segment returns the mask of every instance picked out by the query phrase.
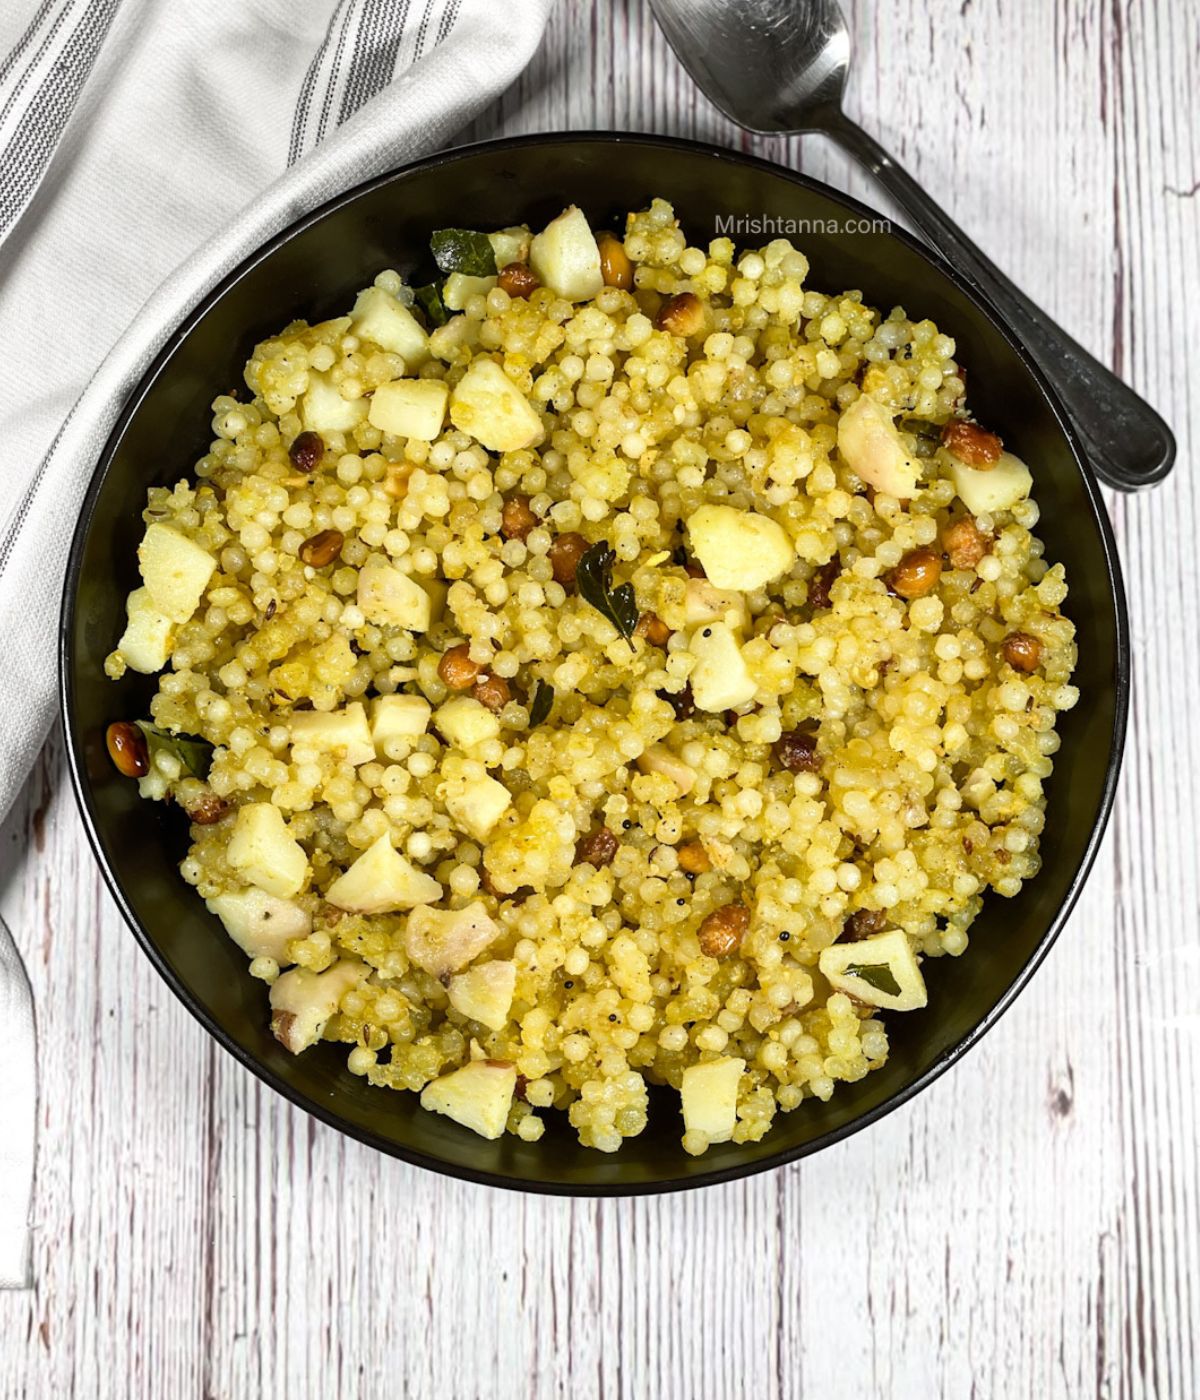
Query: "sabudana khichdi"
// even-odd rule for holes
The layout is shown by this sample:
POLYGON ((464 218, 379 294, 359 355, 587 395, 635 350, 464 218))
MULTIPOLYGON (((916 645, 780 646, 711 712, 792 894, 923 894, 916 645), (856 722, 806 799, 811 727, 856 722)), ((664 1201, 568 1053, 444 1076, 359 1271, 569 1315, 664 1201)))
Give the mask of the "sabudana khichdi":
POLYGON ((1063 568, 1044 561, 1029 469, 969 415, 953 340, 932 324, 807 287, 808 260, 785 240, 738 255, 728 238, 689 246, 669 205, 658 199, 616 234, 595 234, 574 206, 540 232, 436 230, 431 247, 445 280, 415 288, 384 270, 339 319, 293 324, 255 348, 244 375, 251 394, 215 399, 212 444, 189 481, 149 491, 138 587, 107 673, 161 672, 149 720, 112 725, 109 749, 146 798, 175 801, 193 822, 183 872, 268 986, 274 1035, 296 1054, 322 1039, 346 1045, 350 1070, 487 1136, 541 1137, 546 1109, 564 1110, 583 1144, 609 1152, 646 1126, 649 1082, 680 1091, 686 1151, 762 1138, 776 1116, 881 1066, 889 1050, 884 1015, 926 1006, 923 959, 963 954, 987 889, 1011 897, 1036 873, 1057 714, 1077 702, 1063 568))

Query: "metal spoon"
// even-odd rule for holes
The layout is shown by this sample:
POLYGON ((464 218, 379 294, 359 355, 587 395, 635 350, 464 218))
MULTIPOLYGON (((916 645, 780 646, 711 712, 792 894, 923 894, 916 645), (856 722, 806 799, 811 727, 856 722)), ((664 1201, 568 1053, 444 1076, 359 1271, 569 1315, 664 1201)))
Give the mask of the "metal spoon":
POLYGON ((926 238, 1013 326, 1058 393, 1094 470, 1109 485, 1128 492, 1162 481, 1173 465, 1176 444, 1169 428, 1155 410, 1066 333, 1007 278, 872 136, 846 115, 841 105, 850 58, 850 34, 834 0, 649 0, 655 16, 684 67, 719 110, 737 124, 759 133, 821 132, 835 140, 874 174, 926 238))

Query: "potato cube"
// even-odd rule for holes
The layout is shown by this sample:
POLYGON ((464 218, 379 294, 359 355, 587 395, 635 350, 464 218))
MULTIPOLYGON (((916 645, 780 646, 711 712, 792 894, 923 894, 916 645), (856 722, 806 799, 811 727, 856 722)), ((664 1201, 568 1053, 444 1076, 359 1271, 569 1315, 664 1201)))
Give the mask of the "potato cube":
POLYGON ((528 260, 532 236, 531 232, 527 226, 511 226, 487 235, 492 246, 497 268, 501 269, 515 262, 524 262, 528 260))
POLYGON ((511 804, 511 796, 504 784, 489 776, 483 775, 448 784, 445 799, 446 810, 457 825, 478 841, 485 841, 511 804))
POLYGON ((436 358, 450 364, 463 362, 465 354, 479 345, 482 322, 469 319, 464 314, 452 315, 449 320, 431 333, 429 346, 431 354, 436 358))
POLYGON ((220 919, 230 937, 250 957, 270 957, 283 966, 289 964, 288 945, 293 939, 304 937, 312 930, 312 917, 301 905, 289 900, 279 899, 256 887, 228 892, 205 901, 207 908, 220 919))
POLYGON ((389 835, 383 834, 365 851, 329 886, 325 896, 329 903, 351 912, 372 914, 412 908, 441 898, 443 891, 437 880, 416 868, 393 847, 389 835))
POLYGON ((434 441, 442 430, 449 393, 448 385, 438 379, 401 379, 379 385, 372 395, 368 417, 371 424, 388 434, 426 441, 434 441))
POLYGON ((392 294, 379 287, 372 286, 359 293, 352 314, 353 328, 356 334, 385 350, 403 357, 407 370, 412 371, 428 358, 428 336, 414 315, 392 294))
POLYGON ((272 985, 270 996, 272 1011, 271 1029, 276 1039, 295 1055, 319 1040, 328 1021, 338 1009, 343 996, 369 974, 369 968, 361 963, 340 960, 318 974, 306 968, 295 968, 281 975, 272 985))
POLYGON ((889 411, 869 394, 862 394, 840 416, 837 431, 838 451, 844 462, 865 482, 876 490, 902 500, 910 499, 916 493, 921 469, 919 462, 911 457, 889 411))
POLYGON ((300 711, 289 715, 288 722, 293 745, 304 745, 321 750, 341 753, 348 762, 356 766, 375 759, 375 749, 363 704, 355 701, 338 710, 329 712, 313 711, 300 711))
POLYGON ((410 748, 413 740, 426 732, 432 711, 430 703, 421 696, 395 694, 378 697, 371 703, 371 735, 376 751, 390 757, 389 747, 410 748))
POLYGON ((482 900, 478 900, 460 909, 454 910, 436 909, 423 905, 413 909, 408 918, 405 933, 405 948, 411 961, 433 976, 439 978, 462 969, 489 946, 500 935, 501 929, 490 917, 482 900))
POLYGON ((976 469, 967 466, 948 453, 943 456, 957 493, 973 516, 990 515, 1009 510, 1030 494, 1033 482, 1031 473, 1025 463, 1011 453, 1003 451, 997 461, 988 469, 976 469))
POLYGON ((226 852, 226 859, 231 868, 241 873, 248 881, 269 894, 282 898, 293 896, 302 889, 310 873, 305 850, 290 834, 279 809, 270 803, 249 803, 239 807, 226 852))
POLYGON ((920 1009, 927 1005, 926 986, 911 944, 903 930, 897 929, 849 943, 836 943, 820 952, 818 963, 819 969, 833 987, 867 1004, 898 1011, 920 1009))
POLYGON ((494 1140, 502 1137, 515 1090, 517 1075, 515 1067, 511 1063, 479 1059, 431 1082, 422 1090, 420 1102, 425 1109, 447 1116, 484 1138, 494 1140))
POLYGON ((737 708, 752 700, 758 687, 749 671, 734 633, 725 622, 715 622, 696 630, 690 639, 689 647, 696 660, 689 678, 696 707, 712 713, 737 708))
POLYGON ((498 737, 500 730, 500 722, 496 715, 476 699, 469 696, 458 696, 449 700, 438 709, 435 723, 438 730, 448 743, 466 752, 481 744, 498 737))
POLYGON ((442 289, 442 300, 447 309, 453 311, 462 311, 471 297, 475 295, 486 295, 497 283, 497 276, 472 276, 460 273, 452 273, 447 276, 442 289))
POLYGON ((514 962, 495 960, 472 967, 452 977, 447 988, 450 1005, 461 1014, 494 1030, 501 1030, 507 1022, 513 998, 516 978, 516 967, 514 962))
POLYGON ((132 591, 127 598, 127 625, 116 648, 130 668, 144 674, 152 674, 162 669, 169 659, 174 643, 176 624, 155 607, 148 588, 142 587, 132 591))
POLYGON ((426 632, 431 624, 432 602, 430 593, 412 578, 395 568, 379 555, 372 555, 358 574, 357 604, 369 623, 396 626, 416 632, 426 632))
POLYGON ((693 627, 710 622, 721 621, 728 623, 731 628, 741 630, 749 625, 749 615, 743 596, 736 591, 717 589, 707 578, 688 578, 686 585, 684 608, 685 623, 693 627))
POLYGON ((770 517, 725 505, 707 505, 699 508, 687 519, 687 530, 692 549, 710 583, 716 588, 749 591, 761 587, 786 572, 795 563, 796 551, 786 530, 770 517))
POLYGON ((139 568, 154 608, 175 623, 184 623, 192 617, 216 567, 216 558, 174 527, 163 523, 154 523, 148 527, 138 550, 139 568))
POLYGON ((572 302, 586 300, 598 294, 604 285, 598 245, 585 216, 577 207, 571 206, 532 239, 529 252, 529 265, 539 281, 563 298, 572 302))
POLYGON ((675 786, 679 796, 686 795, 694 786, 696 778, 695 772, 687 763, 664 744, 659 743, 650 746, 637 759, 637 767, 644 773, 661 775, 670 780, 675 786))
POLYGON ((740 1081, 745 1069, 745 1060, 735 1057, 722 1057, 689 1067, 683 1071, 681 1083, 682 1110, 686 1132, 702 1134, 709 1144, 731 1141, 736 1122, 737 1097, 740 1081))
POLYGON ((451 394, 449 414, 453 425, 473 437, 487 449, 502 452, 518 450, 539 443, 544 435, 542 421, 535 408, 495 361, 488 359, 475 359, 451 394))
POLYGON ((300 401, 299 409, 304 428, 324 435, 328 433, 350 433, 367 415, 368 404, 365 398, 351 400, 343 397, 340 388, 331 381, 327 375, 310 370, 308 386, 300 401))

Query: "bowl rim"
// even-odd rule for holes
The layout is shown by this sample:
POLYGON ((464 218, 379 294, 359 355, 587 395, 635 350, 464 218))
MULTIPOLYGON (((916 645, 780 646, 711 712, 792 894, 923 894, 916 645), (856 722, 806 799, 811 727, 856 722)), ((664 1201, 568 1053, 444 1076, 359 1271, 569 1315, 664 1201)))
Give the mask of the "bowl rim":
POLYGON ((1077 470, 1100 537, 1115 624, 1114 719, 1104 781, 1091 832, 1064 897, 1032 953, 1007 988, 972 1028, 905 1087, 849 1122, 798 1146, 784 1147, 763 1158, 682 1177, 632 1183, 608 1182, 573 1183, 520 1178, 456 1163, 386 1139, 369 1128, 350 1123, 333 1108, 304 1096, 231 1038, 176 975, 133 910, 105 852, 81 745, 74 736, 73 633, 84 545, 114 457, 133 417, 184 337, 237 282, 287 242, 331 214, 387 184, 472 157, 531 147, 579 144, 636 145, 706 156, 718 167, 724 163, 755 169, 815 192, 859 218, 884 218, 881 212, 819 180, 772 161, 704 141, 647 132, 619 132, 587 129, 499 138, 451 147, 369 179, 327 200, 274 234, 211 287, 172 329, 128 396, 95 462, 74 529, 63 585, 58 641, 59 700, 71 783, 91 848, 122 918, 165 984, 212 1037, 247 1070, 301 1110, 367 1146, 416 1167, 472 1183, 539 1195, 593 1197, 655 1195, 728 1183, 794 1163, 849 1138, 907 1104, 965 1056, 1004 1015, 1046 957, 1072 911, 1091 870, 1111 816, 1127 736, 1131 666, 1128 610, 1115 537, 1095 476, 1054 389, 1005 318, 977 288, 943 256, 891 220, 884 236, 898 240, 977 306, 991 326, 1018 356, 1047 402, 1077 470))

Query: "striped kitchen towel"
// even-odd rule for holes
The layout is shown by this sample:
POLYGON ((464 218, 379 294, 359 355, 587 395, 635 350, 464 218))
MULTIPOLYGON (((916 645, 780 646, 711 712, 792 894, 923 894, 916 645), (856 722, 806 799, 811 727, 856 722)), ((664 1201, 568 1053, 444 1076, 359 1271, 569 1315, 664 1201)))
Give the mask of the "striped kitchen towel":
MULTIPOLYGON (((289 222, 345 189, 445 144, 519 75, 540 43, 552 0, 214 0, 185 5, 161 0, 6 0, 0 9, 0 394, 0 558, 0 703, 8 723, 0 758, 0 817, 18 794, 53 717, 56 620, 66 551, 83 489, 124 399, 187 309, 253 249, 289 222)), ((22 1076, 29 1093, 0 1099, 0 1285, 21 1285, 26 1279, 34 1071, 28 985, 9 934, 0 923, 0 1057, 6 1079, 22 1076)))

